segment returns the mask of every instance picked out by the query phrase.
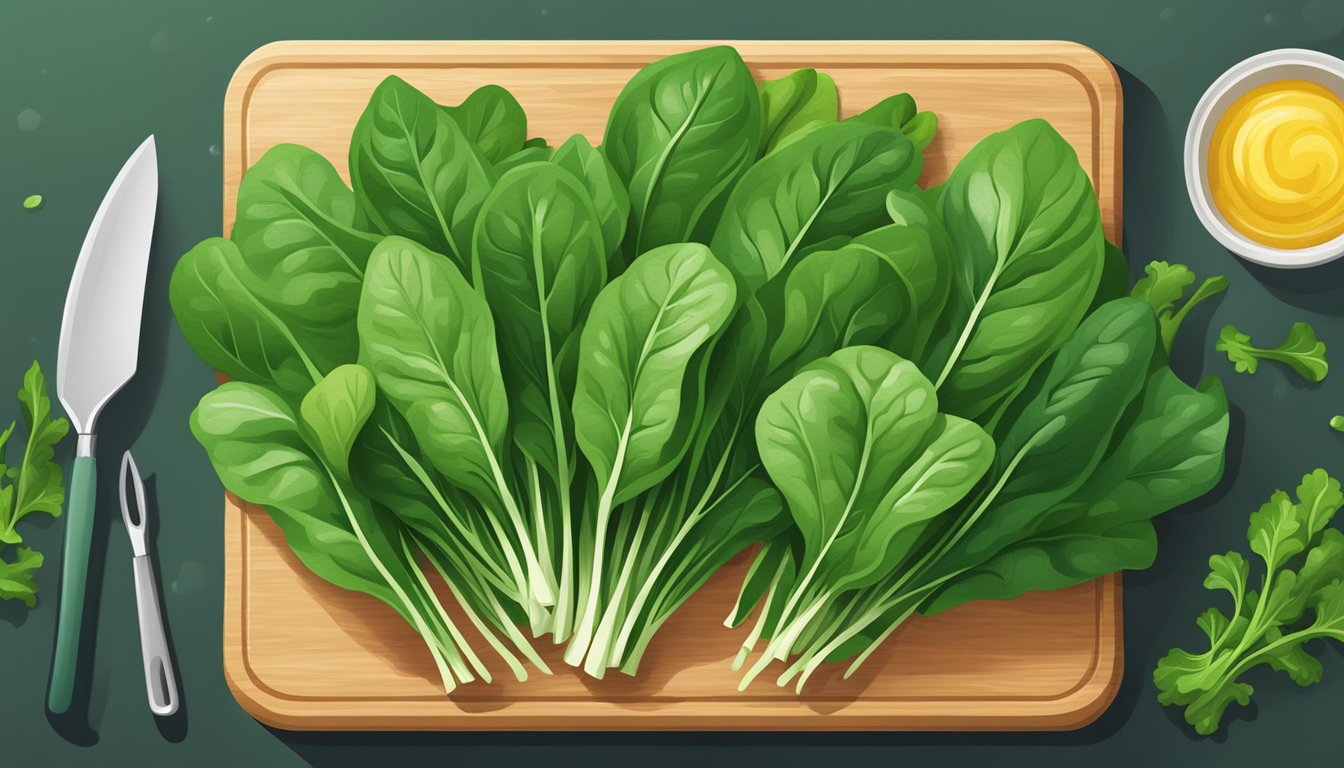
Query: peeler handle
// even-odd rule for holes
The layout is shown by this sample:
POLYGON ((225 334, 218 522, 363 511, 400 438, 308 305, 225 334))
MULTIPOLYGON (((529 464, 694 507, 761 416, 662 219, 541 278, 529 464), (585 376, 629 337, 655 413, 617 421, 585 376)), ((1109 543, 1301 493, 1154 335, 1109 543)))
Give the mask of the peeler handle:
POLYGON ((167 716, 176 713, 179 704, 177 686, 172 660, 169 653, 158 596, 158 592, 150 558, 145 554, 133 558, 140 635, 147 693, 151 711, 158 716, 167 716))

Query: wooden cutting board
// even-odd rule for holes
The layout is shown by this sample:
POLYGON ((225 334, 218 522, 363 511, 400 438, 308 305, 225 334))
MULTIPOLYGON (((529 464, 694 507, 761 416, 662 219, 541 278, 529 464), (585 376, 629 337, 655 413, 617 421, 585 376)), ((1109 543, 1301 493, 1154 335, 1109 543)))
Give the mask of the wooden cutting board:
MULTIPOLYGON (((964 605, 942 615, 908 622, 850 681, 824 669, 801 698, 764 675, 742 694, 729 664, 746 632, 722 627, 747 562, 741 557, 713 578, 664 628, 647 653, 637 679, 614 672, 600 682, 574 672, 547 643, 544 655, 556 674, 518 683, 496 662, 494 683, 470 683, 446 697, 418 636, 389 609, 372 598, 338 589, 306 573, 264 511, 228 498, 225 509, 226 591, 223 647, 226 679, 242 707, 265 724, 287 729, 746 730, 1076 729, 1097 717, 1116 694, 1122 671, 1120 578, 1115 575, 1069 589, 964 605)), ((237 186, 245 169, 276 143, 297 142, 323 153, 344 175, 350 131, 375 85, 395 73, 443 103, 457 103, 478 85, 495 82, 513 91, 528 112, 530 134, 558 142, 576 131, 599 143, 611 102, 632 73, 651 60, 707 42, 519 42, 286 42, 264 46, 242 62, 227 91, 224 114, 224 232, 231 228, 237 186)), ((926 156, 925 181, 936 183, 980 137, 1028 118, 1045 117, 1074 146, 1098 193, 1107 236, 1119 241, 1121 89, 1111 64, 1090 48, 1061 42, 767 42, 732 42, 759 78, 774 78, 808 65, 831 74, 840 88, 842 114, 853 114, 894 92, 907 91, 939 117, 938 135, 926 156)))

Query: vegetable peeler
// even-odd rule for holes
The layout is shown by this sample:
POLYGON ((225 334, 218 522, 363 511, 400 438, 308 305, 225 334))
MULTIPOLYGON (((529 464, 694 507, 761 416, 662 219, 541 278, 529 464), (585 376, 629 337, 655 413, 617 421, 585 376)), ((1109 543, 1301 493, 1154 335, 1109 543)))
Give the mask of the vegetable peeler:
POLYGON ((179 703, 175 674, 164 628, 153 564, 147 545, 147 509, 143 481, 131 453, 127 451, 123 457, 120 476, 120 499, 122 514, 132 545, 138 619, 148 699, 151 710, 156 716, 167 716, 176 713, 179 703))

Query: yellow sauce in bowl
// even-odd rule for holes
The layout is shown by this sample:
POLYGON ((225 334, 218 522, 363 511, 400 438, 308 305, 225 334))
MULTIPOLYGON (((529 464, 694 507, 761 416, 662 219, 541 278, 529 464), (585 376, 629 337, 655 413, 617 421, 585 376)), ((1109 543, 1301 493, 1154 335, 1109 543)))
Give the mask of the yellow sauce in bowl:
POLYGON ((1303 80, 1281 80, 1255 88, 1236 100, 1220 119, 1211 140, 1208 161, 1208 180, 1213 202, 1229 225, 1256 243, 1280 249, 1300 249, 1322 244, 1344 234, 1344 102, 1331 90, 1319 84, 1303 80))

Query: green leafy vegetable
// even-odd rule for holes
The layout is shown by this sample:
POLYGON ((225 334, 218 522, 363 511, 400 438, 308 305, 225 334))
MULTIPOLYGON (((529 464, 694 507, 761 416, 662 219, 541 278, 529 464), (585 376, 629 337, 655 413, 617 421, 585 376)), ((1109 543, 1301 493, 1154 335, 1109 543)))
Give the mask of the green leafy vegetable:
POLYGON ((471 235, 478 211, 497 175, 480 149, 474 145, 450 113, 394 75, 380 83, 354 129, 349 160, 350 175, 362 209, 379 232, 418 240, 434 251, 453 258, 459 269, 469 270, 471 235))
POLYGON ((763 82, 759 86, 762 130, 760 148, 762 154, 767 154, 779 147, 782 142, 823 125, 838 121, 838 93, 833 78, 806 67, 776 80, 763 82))
POLYGON ((926 111, 922 112, 918 111, 915 101, 909 94, 902 93, 891 96, 855 116, 848 119, 852 121, 897 128, 911 140, 917 148, 923 151, 931 144, 937 129, 937 119, 934 113, 926 111))
POLYGON ((1321 681, 1322 665, 1303 645, 1319 637, 1344 642, 1344 535, 1328 523, 1344 502, 1339 483, 1320 468, 1304 477, 1296 491, 1296 501, 1280 489, 1251 518, 1248 533, 1249 546, 1264 566, 1258 590, 1250 588, 1251 565, 1240 553, 1230 552, 1209 558, 1210 574, 1203 583, 1206 590, 1227 592, 1232 602, 1230 615, 1215 607, 1203 612, 1195 622, 1208 639, 1209 649, 1196 653, 1174 648, 1158 664, 1153 675, 1161 703, 1184 708, 1185 719, 1202 735, 1216 733, 1227 707, 1234 703, 1246 706, 1255 690, 1241 679, 1250 670, 1263 664, 1286 674, 1300 686, 1309 686, 1321 681))
POLYGON ((371 411, 373 394, 369 373, 356 365, 336 369, 303 399, 301 419, 282 399, 253 384, 229 382, 205 397, 192 415, 192 431, 208 453, 226 488, 248 502, 264 506, 285 534, 288 543, 310 571, 340 587, 369 594, 389 604, 419 631, 435 660, 446 691, 474 678, 469 664, 488 677, 477 658, 462 659, 455 636, 457 631, 429 587, 399 532, 387 529, 366 499, 354 489, 342 465, 348 457, 342 453, 371 411))
MULTIPOLYGON (((664 480, 684 453, 701 417, 701 402, 685 402, 687 392, 695 394, 704 389, 703 348, 720 332, 735 304, 735 285, 730 273, 702 245, 674 243, 645 253, 598 295, 582 335, 573 408, 577 443, 591 465, 598 502, 586 530, 594 531, 590 550, 581 542, 580 560, 591 564, 586 593, 580 596, 581 613, 565 661, 579 665, 595 632, 607 549, 606 537, 611 516, 617 506, 664 480)), ((614 589, 624 590, 627 584, 620 580, 614 589)))
POLYGON ((29 210, 38 210, 43 204, 44 199, 42 195, 34 194, 25 198, 22 203, 24 209, 29 210))
POLYGON ((888 222, 884 208, 887 193, 893 189, 911 189, 920 174, 922 160, 911 144, 897 131, 865 125, 841 123, 820 128, 753 165, 732 192, 710 245, 714 253, 733 271, 746 289, 753 292, 786 268, 803 249, 837 235, 866 231, 888 222))
POLYGON ((1102 305, 1110 301, 1131 295, 1128 261, 1121 248, 1108 240, 1105 244, 1102 272, 1093 302, 1088 311, 1089 314, 1102 305))
POLYGON ((1332 417, 1329 423, 1333 430, 1344 432, 1344 415, 1338 415, 1333 417, 1332 417))
POLYGON ((17 599, 30 608, 35 605, 38 585, 33 579, 33 575, 45 560, 41 553, 26 547, 17 547, 16 556, 13 562, 0 555, 0 600, 17 599))
POLYGON ((987 433, 970 421, 940 414, 933 386, 912 364, 887 351, 869 347, 850 347, 812 365, 768 398, 757 419, 756 432, 762 463, 787 500, 805 545, 797 581, 788 595, 769 644, 758 663, 742 681, 743 688, 774 659, 784 659, 814 616, 831 606, 833 599, 881 580, 912 547, 916 528, 953 506, 987 471, 994 447, 987 433))
MULTIPOLYGON (((598 679, 614 668, 633 675, 668 619, 727 561, 761 544, 729 622, 755 621, 736 666, 761 649, 743 683, 782 660, 781 684, 803 685, 821 664, 849 660, 853 670, 911 615, 1078 583, 1119 569, 1147 567, 1156 543, 1150 518, 1205 492, 1222 473, 1228 405, 1216 380, 1192 389, 1171 374, 1165 350, 1182 318, 1216 283, 1180 305, 1190 278, 1155 264, 1130 299, 1125 255, 1105 242, 1094 192, 1074 152, 1046 122, 1035 119, 983 139, 938 187, 917 187, 938 120, 901 93, 841 122, 835 81, 808 68, 759 85, 737 52, 723 45, 663 58, 636 73, 614 103, 600 149, 578 135, 556 145, 529 134, 523 107, 505 89, 489 84, 446 106, 393 76, 376 87, 351 136, 349 188, 327 159, 296 145, 274 146, 242 178, 233 232, 201 242, 179 261, 168 293, 188 343, 230 382, 204 398, 191 422, 226 489, 267 509, 302 562, 320 578, 382 600, 421 635, 446 687, 492 674, 473 647, 483 641, 519 680, 548 668, 534 642, 566 643, 562 658, 598 679)), ((41 473, 0 491, 4 509, 60 509, 41 473)), ((0 566, 0 588, 26 599, 35 555, 0 566)))
MULTIPOLYGON (((575 135, 559 147, 550 160, 579 179, 587 192, 599 220, 605 250, 611 256, 618 257, 628 222, 631 204, 630 197, 616 171, 601 152, 592 147, 583 136, 575 135)), ((624 261, 618 261, 619 267, 623 269, 624 261)), ((612 274, 618 273, 620 269, 612 268, 612 274)))
POLYGON ((937 387, 945 411, 972 419, 985 413, 1021 386, 1036 365, 1069 336, 1090 304, 1101 274, 1104 246, 1099 213, 1092 187, 1073 150, 1046 121, 1031 120, 980 141, 953 170, 939 200, 939 212, 958 262, 956 298, 943 315, 938 343, 922 363, 937 387))
MULTIPOLYGON (((476 146, 487 161, 496 165, 525 149, 527 129, 526 116, 523 109, 511 93, 498 85, 487 85, 472 92, 460 105, 442 107, 443 111, 459 126, 465 138, 476 146)), ((532 147, 545 149, 544 140, 539 147, 532 147)))
POLYGON ((56 516, 61 514, 64 495, 63 474, 59 465, 54 462, 54 448, 68 433, 69 425, 65 418, 53 419, 44 376, 35 361, 25 375, 18 397, 24 425, 29 433, 18 464, 12 467, 7 464, 7 446, 15 434, 17 425, 12 423, 0 432, 0 599, 18 599, 31 608, 35 603, 37 586, 31 576, 44 563, 42 554, 27 547, 17 547, 13 561, 4 555, 6 546, 22 544, 23 539, 15 526, 29 514, 40 513, 56 516))
POLYGON ((494 322, 484 298, 468 284, 452 262, 408 240, 395 237, 385 239, 371 256, 359 310, 360 359, 374 374, 379 389, 403 417, 435 468, 450 482, 466 491, 504 527, 506 545, 526 570, 526 592, 539 608, 551 605, 555 599, 556 580, 541 556, 537 542, 547 540, 535 532, 519 498, 505 446, 510 407, 496 350, 494 322))
POLYGON ((1183 264, 1170 264, 1164 261, 1153 261, 1145 267, 1145 276, 1137 281, 1132 290, 1132 295, 1149 303, 1158 315, 1164 349, 1170 354, 1176 333, 1192 309, 1203 301, 1225 291, 1229 285, 1226 276, 1217 276, 1205 279, 1193 293, 1186 298, 1187 288, 1195 282, 1197 276, 1183 264))
POLYGON ((494 311, 502 373, 508 378, 515 466, 522 467, 534 497, 542 499, 543 521, 533 535, 543 571, 558 571, 554 631, 558 640, 568 636, 574 603, 575 577, 573 520, 570 487, 580 470, 569 403, 573 400, 579 336, 584 318, 606 279, 607 249, 599 216, 580 181, 558 165, 538 164, 521 167, 507 174, 489 195, 478 220, 475 250, 476 280, 494 311))
POLYGON ((1312 326, 1303 322, 1297 322, 1292 326, 1284 343, 1277 347, 1269 349, 1254 347, 1250 337, 1230 325, 1223 326, 1215 349, 1225 353, 1237 372, 1255 374, 1261 359, 1281 362, 1287 365, 1308 381, 1317 382, 1322 381, 1328 373, 1328 364, 1325 357, 1326 348, 1324 343, 1318 339, 1312 326))
POLYGON ((703 219, 715 212, 720 201, 757 157, 760 135, 760 105, 755 84, 744 62, 734 49, 720 46, 669 56, 644 68, 625 86, 612 108, 601 148, 629 192, 631 203, 631 223, 626 254, 628 259, 658 246, 691 240, 696 232, 714 223, 703 219))

